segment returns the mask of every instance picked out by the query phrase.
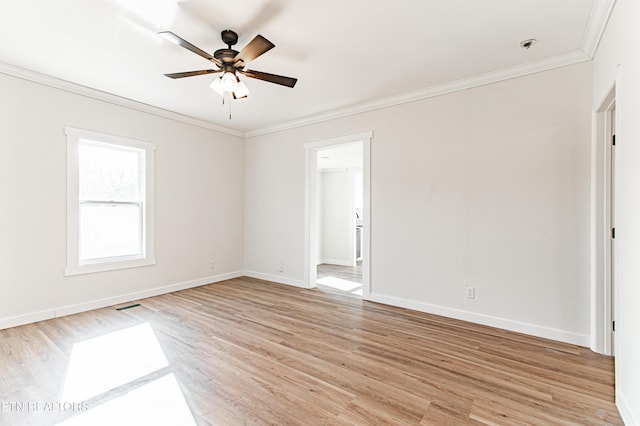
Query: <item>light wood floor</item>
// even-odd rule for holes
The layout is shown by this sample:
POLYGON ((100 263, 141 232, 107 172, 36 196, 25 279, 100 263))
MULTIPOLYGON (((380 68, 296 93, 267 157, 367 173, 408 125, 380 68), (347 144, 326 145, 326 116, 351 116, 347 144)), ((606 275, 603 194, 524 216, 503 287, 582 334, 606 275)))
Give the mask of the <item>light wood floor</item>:
POLYGON ((483 424, 496 425, 586 425, 622 424, 613 402, 613 360, 583 348, 426 314, 385 306, 331 293, 289 287, 246 278, 242 278, 138 301, 141 306, 120 311, 108 308, 0 331, 0 424, 50 425, 69 418, 72 424, 130 424, 192 424, 407 425, 483 424), (21 410, 7 403, 63 401, 72 384, 77 387, 85 380, 86 405, 83 410, 21 410), (143 333, 132 339, 132 330, 143 333))
POLYGON ((363 279, 362 262, 358 262, 357 266, 346 266, 327 264, 321 264, 317 265, 317 278, 316 282, 318 290, 354 297, 362 298, 363 290, 363 279))
POLYGON ((362 284, 363 280, 362 262, 358 262, 357 266, 347 266, 324 264, 317 265, 317 278, 320 279, 330 276, 362 284))

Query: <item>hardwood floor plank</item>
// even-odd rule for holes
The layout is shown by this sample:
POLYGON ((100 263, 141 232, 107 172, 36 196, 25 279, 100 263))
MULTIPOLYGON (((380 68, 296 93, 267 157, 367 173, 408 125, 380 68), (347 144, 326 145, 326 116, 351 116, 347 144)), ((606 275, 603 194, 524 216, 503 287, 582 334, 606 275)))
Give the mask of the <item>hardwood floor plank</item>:
MULTIPOLYGON (((588 349, 438 316, 363 301, 348 295, 295 288, 250 278, 242 278, 136 301, 141 306, 119 311, 112 307, 0 331, 0 398, 4 401, 60 401, 74 350, 81 342, 96 341, 141 326, 148 327, 166 364, 88 399, 90 412, 117 398, 125 399, 168 375, 173 376, 194 423, 200 425, 370 425, 549 425, 622 425, 614 403, 612 358, 592 353, 588 349)), ((50 425, 83 414, 76 412, 14 411, 0 412, 0 424, 50 425)), ((103 365, 103 369, 133 368, 126 365, 103 365)), ((104 350, 128 349, 111 347, 104 350)))

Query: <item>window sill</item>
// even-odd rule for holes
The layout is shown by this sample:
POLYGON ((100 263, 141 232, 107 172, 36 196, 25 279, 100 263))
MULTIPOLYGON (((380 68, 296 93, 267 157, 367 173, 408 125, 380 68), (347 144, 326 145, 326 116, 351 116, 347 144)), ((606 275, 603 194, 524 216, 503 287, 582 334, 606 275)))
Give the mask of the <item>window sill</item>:
POLYGON ((64 275, 69 276, 117 270, 154 265, 156 264, 155 258, 144 258, 140 259, 122 260, 118 261, 106 262, 68 267, 64 269, 64 275))

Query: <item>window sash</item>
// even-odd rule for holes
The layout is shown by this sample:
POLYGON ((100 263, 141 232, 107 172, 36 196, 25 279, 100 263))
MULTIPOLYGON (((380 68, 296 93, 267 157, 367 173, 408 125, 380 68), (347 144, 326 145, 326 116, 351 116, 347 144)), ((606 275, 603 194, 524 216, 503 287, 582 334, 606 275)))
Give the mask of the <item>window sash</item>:
MULTIPOLYGON (((137 165, 137 176, 132 177, 133 181, 128 183, 136 185, 133 191, 135 195, 131 194, 128 196, 116 196, 112 193, 106 196, 101 196, 93 199, 97 201, 139 201, 144 199, 145 191, 145 161, 147 156, 145 149, 139 147, 125 146, 109 142, 101 142, 90 139, 80 138, 78 142, 78 147, 85 147, 108 151, 116 156, 118 152, 135 155, 137 165)), ((79 181, 79 193, 82 197, 83 182, 79 181)), ((82 165, 79 156, 79 171, 79 180, 82 176, 80 170, 82 165)), ((105 157, 109 155, 105 153, 105 157)), ((93 195, 99 195, 94 193, 93 195)))
MULTIPOLYGON (((65 130, 67 145, 67 248, 66 265, 64 269, 64 275, 69 276, 144 266, 155 265, 155 231, 154 204, 155 144, 143 141, 74 128, 66 126, 65 130), (115 203, 111 200, 97 200, 80 197, 79 174, 80 167, 79 148, 82 144, 92 144, 104 146, 111 149, 136 150, 140 152, 140 188, 139 199, 124 199, 115 201, 127 203, 140 203, 139 210, 140 217, 137 223, 141 223, 140 233, 135 238, 141 237, 141 253, 133 256, 128 255, 80 261, 80 229, 81 211, 83 204, 86 208, 93 202, 99 202, 107 205, 115 203)), ((130 219, 129 224, 134 222, 130 219)), ((119 206, 125 208, 124 204, 119 206)))
MULTIPOLYGON (((145 232, 144 211, 144 204, 140 202, 106 201, 88 200, 80 200, 80 215, 79 226, 80 230, 79 239, 79 264, 90 264, 102 262, 114 261, 132 259, 136 259, 144 257, 145 251, 144 236, 145 232), (136 226, 137 230, 136 243, 137 247, 134 253, 121 254, 110 256, 104 256, 84 257, 84 250, 83 238, 87 238, 82 234, 83 226, 83 206, 94 206, 115 207, 137 207, 137 222, 136 226)), ((102 243, 96 246, 104 245, 104 240, 102 243)), ((98 250, 94 245, 94 251, 98 250)))

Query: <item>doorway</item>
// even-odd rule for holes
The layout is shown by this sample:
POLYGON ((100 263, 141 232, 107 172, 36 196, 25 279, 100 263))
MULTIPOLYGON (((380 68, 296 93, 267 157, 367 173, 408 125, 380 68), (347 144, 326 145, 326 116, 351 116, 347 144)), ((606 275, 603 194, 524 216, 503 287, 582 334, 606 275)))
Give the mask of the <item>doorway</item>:
POLYGON ((370 291, 370 171, 369 164, 371 132, 357 134, 305 144, 305 284, 309 289, 318 287, 324 290, 368 299, 370 291))
POLYGON ((360 140, 317 150, 317 227, 317 257, 316 282, 319 289, 346 295, 362 297, 362 244, 363 212, 363 181, 362 177, 363 153, 363 145, 360 140))

